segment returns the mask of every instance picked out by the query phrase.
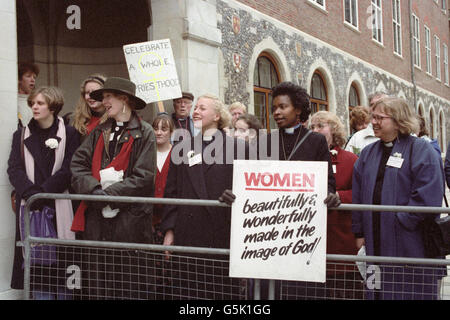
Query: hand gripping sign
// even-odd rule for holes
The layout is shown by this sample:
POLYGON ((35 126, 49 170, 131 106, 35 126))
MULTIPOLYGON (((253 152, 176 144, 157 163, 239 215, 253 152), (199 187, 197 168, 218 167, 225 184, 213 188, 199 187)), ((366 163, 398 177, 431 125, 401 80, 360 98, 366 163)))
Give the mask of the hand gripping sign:
POLYGON ((323 201, 327 195, 328 166, 326 162, 290 161, 235 160, 233 172, 233 193, 238 196, 232 206, 231 240, 230 247, 230 277, 322 282, 326 281, 326 237, 327 209, 323 201))
POLYGON ((124 45, 123 47, 130 79, 130 80, 136 84, 136 96, 142 99, 147 103, 158 102, 159 112, 165 111, 161 101, 179 98, 182 96, 174 59, 169 38, 160 40, 124 45))

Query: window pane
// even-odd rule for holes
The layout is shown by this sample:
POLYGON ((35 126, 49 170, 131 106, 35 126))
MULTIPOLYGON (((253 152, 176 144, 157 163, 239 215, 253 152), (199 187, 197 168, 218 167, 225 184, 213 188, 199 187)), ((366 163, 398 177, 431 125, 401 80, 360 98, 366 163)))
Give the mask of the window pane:
POLYGON ((352 0, 351 2, 352 12, 352 24, 357 27, 357 13, 356 0, 352 0))
POLYGON ((355 87, 353 86, 350 87, 349 98, 349 106, 353 106, 351 107, 358 106, 359 104, 359 99, 357 91, 355 87))
POLYGON ((275 68, 273 64, 271 62, 271 88, 272 88, 278 84, 279 82, 278 76, 275 68))
POLYGON ((350 0, 345 0, 345 21, 352 23, 351 22, 351 18, 350 5, 350 0))
POLYGON ((268 102, 269 110, 269 125, 270 129, 274 129, 278 128, 278 127, 273 117, 273 115, 271 111, 271 107, 273 102, 272 94, 269 94, 269 104, 268 102))
POLYGON ((258 86, 258 87, 260 86, 259 73, 259 67, 258 69, 259 64, 258 61, 255 65, 254 73, 254 77, 253 80, 254 86, 258 86))
POLYGON ((313 76, 312 80, 311 91, 311 96, 316 99, 325 100, 326 100, 326 92, 323 81, 322 80, 320 76, 316 73, 313 76))
POLYGON ((266 109, 265 94, 260 92, 255 91, 254 94, 254 109, 255 115, 260 121, 264 128, 266 127, 266 109))
POLYGON ((259 71, 260 83, 259 81, 260 87, 267 88, 272 88, 271 85, 271 80, 270 69, 271 65, 270 61, 266 58, 261 56, 258 60, 259 67, 259 71))

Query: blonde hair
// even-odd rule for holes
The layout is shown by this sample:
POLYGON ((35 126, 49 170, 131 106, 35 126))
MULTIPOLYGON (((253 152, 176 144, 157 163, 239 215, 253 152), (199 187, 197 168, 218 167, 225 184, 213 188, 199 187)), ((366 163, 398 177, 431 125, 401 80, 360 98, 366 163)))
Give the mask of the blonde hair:
POLYGON ((235 102, 231 104, 228 109, 230 113, 235 109, 240 109, 245 113, 247 113, 247 109, 245 105, 243 103, 239 102, 235 102))
POLYGON ((197 101, 201 98, 206 98, 212 100, 216 112, 219 114, 220 118, 218 122, 218 129, 223 129, 229 126, 231 122, 231 115, 229 111, 227 109, 224 104, 217 96, 210 94, 205 94, 200 96, 197 100, 197 101))
MULTIPOLYGON (((73 127, 83 135, 87 135, 87 129, 86 127, 90 120, 92 116, 92 112, 90 107, 86 102, 84 97, 85 93, 84 91, 86 84, 90 82, 94 82, 98 84, 103 88, 106 77, 101 74, 94 74, 89 76, 81 83, 80 88, 80 97, 76 105, 74 115, 73 124, 72 122, 73 127)), ((107 114, 105 113, 101 118, 100 123, 106 122, 107 118, 107 114)))
POLYGON ((332 144, 336 146, 343 147, 346 142, 346 135, 342 121, 338 117, 338 116, 331 112, 327 111, 320 111, 313 114, 310 119, 309 123, 310 125, 313 121, 324 122, 328 124, 331 130, 332 138, 332 144))
POLYGON ((394 122, 397 124, 399 133, 404 135, 408 135, 412 133, 416 133, 420 127, 418 120, 415 114, 411 110, 408 105, 407 101, 401 98, 393 97, 384 97, 377 101, 373 107, 371 111, 375 110, 379 106, 382 108, 383 112, 391 116, 394 122))

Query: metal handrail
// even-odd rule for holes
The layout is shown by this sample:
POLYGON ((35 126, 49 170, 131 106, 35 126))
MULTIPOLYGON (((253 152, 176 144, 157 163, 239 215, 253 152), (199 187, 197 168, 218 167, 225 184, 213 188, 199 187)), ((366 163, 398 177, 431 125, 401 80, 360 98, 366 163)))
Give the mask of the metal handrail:
MULTIPOLYGON (((24 246, 24 291, 25 299, 28 299, 30 295, 30 287, 31 265, 30 261, 31 255, 31 244, 36 242, 50 244, 75 245, 124 249, 164 251, 196 253, 201 254, 229 255, 230 249, 205 248, 199 247, 169 246, 146 244, 113 242, 82 240, 72 240, 54 239, 34 237, 30 237, 30 209, 33 202, 39 199, 62 199, 109 202, 163 204, 197 206, 231 207, 229 205, 217 200, 185 199, 140 197, 97 195, 69 194, 51 193, 39 193, 32 196, 26 201, 24 209, 24 217, 25 237, 23 241, 19 241, 18 244, 24 246)), ((383 263, 396 263, 411 264, 434 265, 443 266, 450 265, 450 261, 443 259, 434 259, 416 258, 363 256, 326 254, 327 260, 340 261, 359 261, 383 263)), ((348 204, 342 204, 330 210, 359 211, 400 212, 425 213, 445 213, 450 214, 450 208, 440 207, 399 206, 348 204)))

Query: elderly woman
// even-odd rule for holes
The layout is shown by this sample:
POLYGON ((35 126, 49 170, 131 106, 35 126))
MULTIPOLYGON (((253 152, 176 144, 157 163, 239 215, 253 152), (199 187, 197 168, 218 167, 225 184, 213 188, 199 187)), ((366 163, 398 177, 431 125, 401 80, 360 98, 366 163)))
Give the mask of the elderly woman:
MULTIPOLYGON (((232 160, 239 156, 238 150, 245 150, 246 145, 244 141, 227 136, 223 130, 231 122, 229 113, 221 101, 215 96, 207 94, 198 98, 193 114, 194 125, 202 132, 191 140, 185 139, 173 147, 165 193, 166 198, 202 199, 217 200, 223 195, 224 191, 232 188, 233 166, 232 160)), ((230 241, 231 209, 227 207, 187 206, 166 205, 164 211, 161 228, 165 235, 164 245, 174 245, 217 248, 229 248, 230 241)), ((182 282, 180 286, 190 298, 200 298, 225 299, 217 281, 221 281, 224 289, 229 288, 232 280, 226 278, 216 279, 206 272, 204 276, 207 280, 203 283, 189 277, 199 276, 194 270, 188 269, 193 272, 182 276, 184 280, 193 281, 189 289, 185 288, 188 282, 182 282), (212 289, 212 285, 216 286, 217 291, 212 289)))
MULTIPOLYGON (((342 149, 345 142, 345 134, 344 127, 340 119, 333 113, 326 111, 319 111, 310 118, 309 125, 312 131, 320 133, 325 136, 330 152, 332 163, 333 171, 336 181, 336 193, 339 197, 342 203, 352 203, 352 180, 353 166, 357 159, 356 155, 342 149)), ((351 212, 345 211, 329 210, 327 218, 327 254, 334 254, 356 255, 357 251, 354 235, 351 230, 352 219, 351 212)), ((358 293, 362 292, 361 279, 356 269, 350 266, 337 264, 327 270, 327 298, 353 299, 362 297, 358 293)))
MULTIPOLYGON (((103 88, 92 92, 90 96, 98 101, 102 101, 109 119, 94 129, 74 155, 71 165, 72 177, 72 186, 76 193, 98 195, 150 197, 154 195, 154 182, 156 171, 156 150, 155 135, 152 126, 139 118, 135 110, 143 109, 147 104, 135 95, 135 84, 126 79, 112 77, 107 79, 103 88)), ((81 233, 81 237, 86 240, 130 242, 135 243, 152 243, 152 204, 145 204, 111 203, 91 201, 87 203, 82 202, 75 215, 72 230, 81 233)), ((106 285, 110 290, 123 274, 124 270, 120 271, 121 257, 117 257, 117 261, 110 261, 111 257, 101 257, 99 254, 98 259, 106 259, 106 263, 101 261, 90 265, 93 274, 88 277, 105 281, 102 276, 111 279, 110 273, 117 271, 110 283, 106 285)), ((105 291, 114 298, 138 298, 124 289, 105 291)), ((131 260, 129 270, 137 268, 135 260, 139 258, 132 253, 126 253, 123 259, 127 257, 131 260)), ((131 284, 122 278, 123 286, 131 284)))
MULTIPOLYGON (((28 98, 28 103, 33 113, 33 117, 27 126, 19 129, 14 133, 12 147, 8 163, 8 172, 9 178, 17 193, 16 212, 16 240, 20 241, 19 224, 23 211, 21 207, 28 198, 38 193, 64 193, 70 185, 70 162, 75 151, 80 144, 78 134, 74 128, 64 124, 63 118, 57 117, 64 104, 62 91, 55 87, 41 87, 31 92, 28 98)), ((67 239, 74 239, 74 235, 70 230, 73 217, 71 202, 67 200, 36 200, 32 205, 31 210, 41 210, 45 207, 55 210, 56 214, 53 218, 53 222, 56 227, 58 238, 67 239)), ((32 279, 34 285, 32 289, 34 299, 54 299, 56 294, 56 287, 47 281, 38 286, 44 277, 51 277, 56 280, 56 267, 35 265, 31 274, 38 278, 32 279)), ((13 275, 11 287, 17 289, 23 289, 23 263, 22 248, 16 247, 14 261, 13 275)))
POLYGON ((80 89, 80 93, 81 95, 75 108, 75 112, 73 121, 73 125, 81 135, 83 137, 87 136, 96 126, 106 120, 105 109, 101 101, 98 101, 89 95, 94 91, 103 88, 106 78, 106 77, 100 74, 94 74, 86 78, 82 83, 80 89))
MULTIPOLYGON (((375 135, 381 139, 364 148, 354 167, 352 190, 353 204, 367 204, 401 206, 441 206, 444 190, 442 161, 429 143, 412 135, 418 128, 417 119, 404 99, 385 97, 376 102, 371 109, 371 121, 375 135)), ((388 212, 354 211, 352 230, 357 238, 357 248, 365 244, 367 255, 380 256, 423 258, 429 256, 424 247, 423 221, 431 215, 418 213, 400 212, 394 213, 388 212)), ((379 265, 374 270, 380 274, 374 275, 381 281, 367 289, 368 298, 377 299, 437 299, 437 281, 442 275, 441 270, 410 266, 384 266, 379 265)))

